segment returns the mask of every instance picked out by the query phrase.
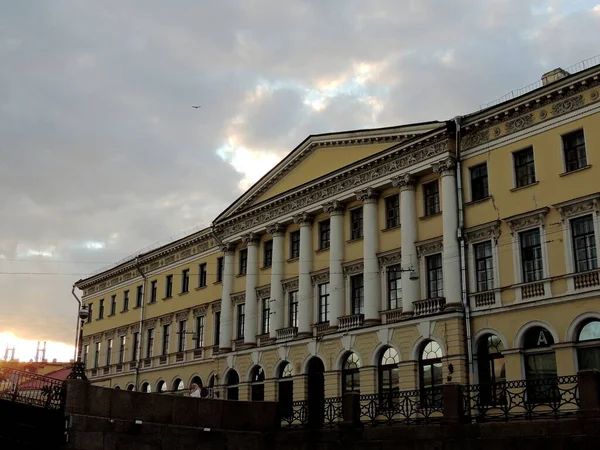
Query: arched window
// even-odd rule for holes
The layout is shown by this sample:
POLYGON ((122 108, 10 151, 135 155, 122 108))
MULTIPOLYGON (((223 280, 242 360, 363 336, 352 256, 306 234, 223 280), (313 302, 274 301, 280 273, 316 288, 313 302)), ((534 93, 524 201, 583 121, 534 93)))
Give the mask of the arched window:
POLYGON ((146 382, 142 383, 141 392, 147 393, 151 393, 151 387, 150 383, 146 382))
POLYGON ((378 363, 378 380, 380 400, 381 403, 386 402, 391 405, 394 398, 394 393, 399 392, 399 368, 398 368, 400 360, 398 353, 394 348, 388 347, 381 352, 378 363))
POLYGON ((546 328, 539 326, 535 326, 530 328, 525 332, 523 340, 525 373, 527 382, 527 400, 530 402, 547 402, 556 397, 557 390, 552 382, 541 382, 537 380, 549 380, 556 379, 557 375, 557 369, 554 349, 551 348, 554 343, 554 339, 552 335, 546 328))
POLYGON ((191 381, 190 386, 191 384, 195 384, 199 387, 202 388, 203 386, 201 378, 198 376, 194 376, 191 381))
POLYGON ((360 392, 360 369, 361 365, 360 360, 357 354, 351 351, 346 357, 343 362, 341 376, 342 374, 342 393, 346 392, 355 391, 360 392))
POLYGON ((419 372, 421 395, 421 400, 424 405, 433 405, 441 403, 441 393, 437 388, 443 384, 442 367, 442 350, 439 344, 435 341, 428 341, 424 346, 420 355, 419 368, 419 372))
POLYGON ((126 391, 134 391, 134 387, 135 388, 133 384, 129 384, 126 389, 128 390, 126 391))
POLYGON ((579 370, 592 369, 600 370, 600 320, 595 319, 591 319, 584 322, 580 328, 577 338, 578 343, 577 350, 578 368, 579 370))
POLYGON ((251 401, 264 401, 264 386, 265 376, 263 368, 257 365, 253 369, 251 373, 251 401))
POLYGON ((278 399, 282 417, 289 418, 293 416, 293 372, 292 365, 288 362, 283 362, 280 367, 278 377, 278 399))
POLYGON ((114 389, 119 390, 121 390, 120 386, 116 385, 115 384, 114 389))
POLYGON ((166 391, 166 383, 162 380, 158 382, 156 391, 157 393, 161 393, 166 391))
POLYGON ((235 370, 230 370, 227 377, 227 400, 239 400, 239 376, 235 370))
POLYGON ((184 384, 182 380, 181 379, 177 379, 175 380, 174 380, 172 389, 176 391, 182 391, 184 388, 184 384))
POLYGON ((489 334, 482 337, 478 342, 477 355, 477 360, 481 402, 486 405, 491 405, 502 404, 505 400, 503 394, 504 390, 503 385, 506 379, 504 357, 502 353, 504 347, 501 340, 497 335, 489 334))

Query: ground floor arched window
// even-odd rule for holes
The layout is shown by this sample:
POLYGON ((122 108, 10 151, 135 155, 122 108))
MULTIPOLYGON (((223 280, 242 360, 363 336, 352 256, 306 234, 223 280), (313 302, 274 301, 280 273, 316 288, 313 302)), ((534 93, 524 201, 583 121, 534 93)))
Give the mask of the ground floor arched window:
POLYGON ((527 401, 533 403, 542 403, 551 401, 559 396, 558 390, 556 385, 557 369, 555 353, 552 347, 555 342, 552 334, 545 327, 539 326, 535 326, 528 329, 524 334, 523 343, 525 374, 527 385, 527 401))
POLYGON ((227 384, 227 400, 239 400, 239 377, 238 373, 234 370, 230 370, 228 374, 226 382, 227 384))
POLYGON ((500 338, 493 334, 487 334, 479 340, 477 348, 477 359, 478 379, 480 386, 480 400, 483 404, 488 405, 504 404, 506 402, 505 389, 506 373, 504 356, 502 353, 504 347, 500 338))
POLYGON ((378 388, 380 404, 391 406, 396 398, 396 393, 399 392, 399 365, 400 359, 397 351, 393 347, 388 347, 383 349, 378 360, 378 388))
POLYGON ((144 382, 141 387, 141 392, 147 393, 151 393, 151 386, 148 382, 144 382))
POLYGON ((600 371, 600 320, 593 319, 583 322, 580 326, 577 338, 577 354, 578 370, 595 369, 600 371))
POLYGON ((419 371, 421 402, 424 405, 437 405, 441 403, 442 399, 442 394, 438 387, 442 386, 443 382, 442 365, 442 350, 439 344, 435 341, 429 341, 424 344, 420 353, 419 366, 419 371))
POLYGON ((278 400, 281 413, 281 416, 285 418, 291 418, 293 414, 293 371, 292 366, 288 361, 281 364, 278 375, 278 400))
POLYGON ((175 379, 173 383, 172 389, 176 391, 180 391, 184 390, 184 384, 182 380, 178 378, 179 379, 175 379))
POLYGON ((160 380, 157 384, 156 392, 159 393, 165 392, 167 390, 165 381, 160 380))
POLYGON ((260 366, 255 366, 251 373, 251 401, 264 401, 265 388, 264 384, 265 380, 265 374, 263 368, 260 366))
POLYGON ((361 365, 360 360, 357 354, 352 352, 345 357, 342 366, 341 378, 342 386, 342 393, 346 392, 355 391, 360 392, 360 369, 361 365))
POLYGON ((126 389, 128 390, 126 391, 134 391, 135 388, 133 384, 129 384, 126 389))

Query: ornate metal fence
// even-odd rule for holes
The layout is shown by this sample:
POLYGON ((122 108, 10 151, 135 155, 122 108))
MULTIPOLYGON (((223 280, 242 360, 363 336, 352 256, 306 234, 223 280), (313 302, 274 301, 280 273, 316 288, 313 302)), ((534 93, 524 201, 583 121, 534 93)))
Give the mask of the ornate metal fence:
MULTIPOLYGON (((311 423, 310 418, 311 410, 307 401, 295 401, 288 405, 280 405, 281 426, 285 428, 299 428, 308 427, 311 423)), ((311 422, 318 427, 330 428, 335 427, 342 419, 342 397, 326 398, 319 406, 320 411, 314 411, 313 414, 317 417, 316 422, 311 422)), ((319 401, 314 404, 317 405, 319 401)))
POLYGON ((443 398, 441 386, 431 389, 407 391, 398 391, 382 394, 368 394, 360 396, 360 421, 366 425, 421 424, 439 422, 443 417, 443 398))
POLYGON ((2 368, 0 371, 0 399, 29 404, 49 409, 60 409, 63 403, 65 392, 63 381, 33 373, 18 370, 9 368, 2 368))
POLYGON ((532 380, 524 380, 466 386, 462 387, 465 415, 475 422, 505 421, 512 420, 557 419, 575 414, 579 408, 578 381, 578 375, 532 380))

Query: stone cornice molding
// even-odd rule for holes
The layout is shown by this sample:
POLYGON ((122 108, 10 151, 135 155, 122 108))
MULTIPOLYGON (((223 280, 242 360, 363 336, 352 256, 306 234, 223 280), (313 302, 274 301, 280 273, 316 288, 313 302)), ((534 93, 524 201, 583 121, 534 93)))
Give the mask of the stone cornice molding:
POLYGON ((492 222, 487 223, 474 227, 465 230, 465 236, 467 241, 472 244, 480 242, 489 240, 493 240, 495 246, 497 245, 499 237, 501 233, 501 221, 497 220, 492 222))
POLYGON ((391 265, 401 264, 401 249, 395 249, 390 251, 384 252, 377 255, 379 264, 381 268, 391 265))
POLYGON ((102 334, 100 333, 93 336, 92 335, 92 340, 94 344, 101 343, 103 338, 102 334))
POLYGON ((268 286, 257 287, 256 290, 257 299, 263 299, 270 298, 271 293, 271 289, 270 285, 266 285, 268 286))
POLYGON ((432 169, 434 173, 439 173, 441 177, 452 175, 456 175, 456 162, 455 158, 451 157, 447 157, 433 164, 432 165, 432 169))
POLYGON ((221 306, 222 300, 219 300, 212 302, 210 305, 213 312, 220 312, 221 310, 221 306))
POLYGON ((127 335, 129 330, 129 327, 127 326, 123 326, 125 327, 119 327, 117 331, 117 335, 121 336, 123 335, 127 335))
POLYGON ((163 325, 170 325, 173 321, 173 316, 174 315, 170 314, 159 318, 161 327, 163 325))
POLYGON ((325 269, 311 273, 311 278, 313 285, 324 284, 322 283, 327 283, 331 280, 330 279, 329 269, 325 269))
POLYGON ((140 330, 140 325, 141 324, 137 323, 130 326, 130 329, 132 333, 139 332, 140 330))
POLYGON ((443 238, 435 238, 429 240, 423 241, 416 243, 417 256, 420 258, 426 256, 442 252, 443 250, 443 238))
POLYGON ((326 203, 322 206, 323 210, 331 216, 336 215, 341 215, 344 213, 345 207, 343 203, 339 201, 335 200, 330 202, 326 203))
POLYGON ((293 216, 293 219, 294 223, 298 224, 301 226, 308 226, 312 225, 314 218, 313 216, 305 212, 301 213, 293 216))
POLYGON ((417 182, 416 177, 408 173, 406 173, 397 177, 391 178, 392 186, 396 188, 400 188, 400 190, 411 189, 415 189, 417 182))
POLYGON ((188 319, 189 311, 190 310, 186 310, 184 311, 180 311, 175 314, 176 321, 178 322, 183 321, 188 319))
POLYGON ((342 264, 342 267, 343 273, 345 277, 351 276, 362 273, 364 270, 364 264, 363 260, 356 260, 354 261, 353 261, 342 264))
POLYGON ((261 237, 257 234, 252 232, 242 235, 242 241, 248 246, 254 246, 258 245, 260 238, 261 237))
POLYGON ((588 213, 595 213, 596 215, 600 215, 600 192, 587 196, 578 198, 553 205, 560 213, 563 222, 573 217, 588 213))
POLYGON ((240 304, 245 302, 245 292, 239 292, 241 293, 237 293, 231 294, 231 300, 234 305, 240 304))
POLYGON ((159 321, 155 318, 156 319, 150 319, 144 322, 144 329, 146 330, 151 328, 155 328, 158 322, 159 321))
POLYGON ((298 290, 299 286, 299 281, 298 277, 282 281, 282 286, 284 291, 287 292, 298 290))
POLYGON ((525 213, 512 216, 504 219, 509 225, 512 235, 523 230, 535 227, 545 227, 545 221, 549 208, 546 207, 525 213))
POLYGON ((197 307, 193 308, 192 313, 193 317, 196 318, 201 316, 205 316, 208 309, 208 305, 204 304, 206 305, 201 305, 197 307))
POLYGON ((242 212, 233 217, 225 219, 215 227, 223 239, 249 229, 311 206, 326 203, 328 199, 338 194, 350 191, 354 188, 373 181, 387 178, 389 174, 405 170, 410 167, 436 157, 450 152, 450 143, 444 129, 439 131, 434 135, 420 140, 411 145, 399 145, 370 160, 349 165, 343 172, 332 174, 325 179, 316 181, 308 186, 299 188, 295 191, 274 199, 249 211, 242 212))
POLYGON ((356 192, 355 194, 358 200, 362 201, 364 203, 376 203, 380 193, 371 187, 369 187, 356 192))
POLYGON ((82 341, 83 345, 89 345, 91 342, 91 336, 87 336, 85 337, 84 337, 82 341))
POLYGON ((285 227, 283 224, 279 223, 275 223, 268 225, 266 228, 266 233, 271 235, 274 237, 279 237, 284 236, 285 232, 285 227))
POLYGON ((104 338, 107 339, 114 339, 115 334, 115 330, 109 330, 105 332, 104 333, 104 338))

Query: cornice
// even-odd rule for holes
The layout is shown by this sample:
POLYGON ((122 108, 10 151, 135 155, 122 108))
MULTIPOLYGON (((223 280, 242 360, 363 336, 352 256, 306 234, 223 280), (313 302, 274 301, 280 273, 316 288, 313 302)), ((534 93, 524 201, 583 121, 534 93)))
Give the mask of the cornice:
POLYGON ((389 265, 401 264, 401 249, 394 249, 386 252, 378 253, 377 256, 380 267, 385 267, 389 265))
POLYGON ((512 234, 530 228, 537 226, 545 226, 545 222, 546 216, 549 211, 548 206, 521 214, 508 217, 504 219, 509 225, 512 234))
POLYGON ((313 285, 328 283, 330 280, 330 275, 328 267, 327 269, 323 269, 318 271, 312 272, 311 273, 311 278, 313 285))
POLYGON ((345 263, 342 264, 342 268, 344 276, 350 276, 362 273, 364 270, 364 263, 362 259, 360 260, 356 260, 345 263))
POLYGON ((416 243, 416 247, 418 258, 426 256, 441 252, 443 249, 443 237, 439 237, 419 242, 416 243))
POLYGON ((586 213, 595 213, 600 216, 600 192, 594 194, 570 200, 553 205, 560 212, 563 222, 573 217, 586 213))
POLYGON ((496 245, 501 232, 501 221, 497 220, 479 225, 465 230, 465 234, 466 240, 470 243, 475 243, 480 242, 486 240, 493 239, 496 245))

